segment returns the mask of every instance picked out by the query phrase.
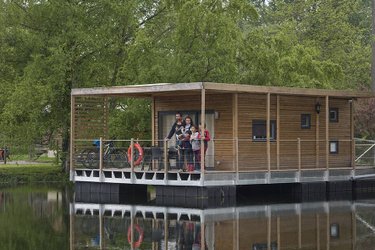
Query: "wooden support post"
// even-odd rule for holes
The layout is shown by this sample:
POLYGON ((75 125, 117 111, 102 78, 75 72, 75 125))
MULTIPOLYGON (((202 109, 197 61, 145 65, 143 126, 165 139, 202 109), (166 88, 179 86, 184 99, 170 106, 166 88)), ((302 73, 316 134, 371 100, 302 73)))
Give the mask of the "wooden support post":
POLYGON ((206 96, 204 87, 202 87, 201 94, 201 122, 202 126, 201 127, 201 131, 200 131, 202 136, 201 143, 201 180, 204 181, 205 167, 205 154, 204 139, 205 121, 205 108, 206 110, 205 100, 206 96))
POLYGON ((276 133, 276 150, 277 164, 277 168, 279 171, 280 167, 280 97, 281 96, 277 95, 277 106, 276 123, 277 121, 276 128, 277 132, 276 133))
POLYGON ((131 151, 131 157, 130 161, 131 169, 131 180, 132 182, 134 181, 133 177, 134 179, 134 154, 135 156, 134 147, 134 138, 131 138, 131 145, 130 143, 131 151))
POLYGON ((100 175, 104 174, 103 173, 103 139, 101 136, 99 142, 100 143, 99 150, 99 165, 100 175))
POLYGON ((232 127, 233 127, 232 131, 233 139, 234 137, 233 144, 234 144, 232 148, 233 148, 233 165, 234 169, 238 174, 238 94, 236 93, 231 96, 233 96, 232 111, 232 127))
POLYGON ((266 128, 267 132, 266 130, 267 154, 267 164, 268 178, 270 178, 271 165, 271 161, 270 144, 270 131, 271 125, 270 116, 271 102, 270 93, 267 93, 267 105, 266 110, 267 108, 266 117, 267 115, 266 128))
POLYGON ((353 100, 350 100, 350 124, 351 136, 350 134, 351 142, 351 166, 354 170, 356 168, 355 163, 355 147, 354 130, 354 109, 353 100))
POLYGON ((108 102, 108 98, 107 96, 103 98, 103 133, 104 139, 108 139, 109 137, 109 131, 108 127, 109 119, 109 111, 108 102))
POLYGON ((71 115, 70 134, 70 167, 70 172, 74 171, 74 149, 75 131, 75 97, 73 96, 71 96, 71 115))
POLYGON ((301 157, 301 142, 300 138, 297 138, 297 142, 298 158, 298 181, 300 180, 302 164, 301 157))
MULTIPOLYGON (((320 162, 320 129, 320 115, 317 111, 316 114, 316 133, 315 137, 316 141, 316 159, 316 168, 319 168, 320 162)), ((319 99, 317 99, 316 104, 318 104, 319 103, 319 99)))
MULTIPOLYGON (((239 152, 238 154, 239 150, 239 139, 237 136, 235 139, 235 144, 236 152, 237 152, 235 156, 236 166, 235 164, 236 168, 235 170, 236 172, 236 181, 240 180, 239 179, 239 152)), ((374 156, 375 158, 375 155, 374 156)))
POLYGON ((156 138, 155 133, 155 99, 156 98, 152 97, 151 102, 151 126, 152 132, 151 130, 152 134, 152 146, 155 146, 155 136, 156 138))
POLYGON ((329 96, 326 96, 325 99, 325 123, 326 129, 325 133, 326 149, 326 169, 328 172, 329 168, 329 96))
POLYGON ((166 139, 164 139, 164 153, 163 151, 164 157, 164 168, 165 180, 169 179, 168 178, 168 146, 167 148, 168 140, 166 139))

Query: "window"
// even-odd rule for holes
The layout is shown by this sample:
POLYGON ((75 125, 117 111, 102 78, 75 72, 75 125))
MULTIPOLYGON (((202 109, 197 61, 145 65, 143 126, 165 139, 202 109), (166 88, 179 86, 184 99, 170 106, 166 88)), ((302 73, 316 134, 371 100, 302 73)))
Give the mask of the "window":
POLYGON ((304 129, 310 129, 311 127, 311 114, 301 114, 301 128, 304 129))
MULTIPOLYGON (((266 120, 253 120, 252 123, 252 137, 254 141, 266 141, 267 137, 266 130, 266 120)), ((270 129, 270 138, 271 140, 275 140, 276 138, 276 124, 275 120, 271 120, 270 129)))
POLYGON ((333 154, 337 154, 339 150, 339 145, 338 141, 330 141, 329 148, 330 153, 333 154))
POLYGON ((338 108, 330 108, 329 113, 329 121, 332 122, 338 122, 339 117, 339 113, 338 108))
POLYGON ((332 223, 330 226, 330 236, 332 239, 336 239, 339 238, 340 235, 339 224, 335 223, 332 223))

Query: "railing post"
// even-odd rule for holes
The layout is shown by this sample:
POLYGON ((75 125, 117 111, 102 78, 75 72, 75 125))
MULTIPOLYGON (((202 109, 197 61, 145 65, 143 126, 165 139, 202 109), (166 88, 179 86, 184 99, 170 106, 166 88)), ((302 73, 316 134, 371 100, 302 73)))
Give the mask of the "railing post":
POLYGON ((236 166, 236 183, 238 183, 239 179, 239 141, 238 137, 235 138, 236 142, 235 144, 236 148, 236 151, 235 149, 236 154, 235 156, 236 162, 235 160, 236 166))
MULTIPOLYGON (((352 164, 351 162, 353 170, 357 169, 356 168, 356 163, 355 161, 356 155, 355 151, 356 153, 356 148, 355 144, 356 146, 355 138, 352 138, 352 152, 353 150, 352 155, 352 164)), ((374 153, 375 155, 375 150, 374 153)), ((375 162, 375 159, 374 160, 375 162)))
POLYGON ((301 142, 300 138, 297 138, 298 158, 298 181, 300 181, 301 171, 301 142))
POLYGON ((168 148, 167 146, 168 140, 166 139, 164 139, 164 153, 163 151, 164 155, 164 174, 165 174, 164 178, 167 182, 168 174, 168 161, 167 163, 168 151, 167 153, 168 148))
POLYGON ((134 149, 134 138, 131 138, 131 145, 130 143, 131 151, 131 157, 130 161, 131 167, 131 182, 135 181, 134 180, 134 152, 135 154, 134 149))
POLYGON ((103 141, 102 137, 100 137, 99 142, 100 143, 99 148, 99 162, 100 178, 100 182, 102 182, 103 174, 103 141))

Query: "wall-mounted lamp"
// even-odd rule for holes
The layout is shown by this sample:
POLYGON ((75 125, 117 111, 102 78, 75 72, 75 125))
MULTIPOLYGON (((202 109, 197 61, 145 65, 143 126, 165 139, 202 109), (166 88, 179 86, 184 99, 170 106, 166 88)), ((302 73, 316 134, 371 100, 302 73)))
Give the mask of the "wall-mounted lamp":
POLYGON ((216 120, 219 119, 220 115, 218 111, 215 111, 214 113, 214 117, 216 120))
POLYGON ((315 110, 317 114, 319 114, 321 110, 321 105, 318 101, 315 106, 315 110))

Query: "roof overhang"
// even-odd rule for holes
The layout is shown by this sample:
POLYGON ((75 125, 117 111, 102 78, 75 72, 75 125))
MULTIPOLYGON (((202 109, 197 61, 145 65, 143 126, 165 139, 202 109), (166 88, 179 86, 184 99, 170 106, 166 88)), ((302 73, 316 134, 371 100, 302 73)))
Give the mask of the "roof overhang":
POLYGON ((180 95, 184 93, 184 91, 189 91, 189 96, 192 92, 190 91, 197 92, 205 88, 206 93, 245 93, 269 94, 287 95, 310 96, 314 96, 319 97, 326 96, 342 98, 370 98, 375 97, 374 93, 362 91, 340 90, 316 89, 305 88, 283 87, 263 86, 240 84, 217 83, 207 82, 195 82, 191 83, 163 83, 139 85, 118 86, 106 87, 82 88, 72 89, 71 96, 122 96, 145 97, 150 97, 154 95, 173 95, 177 93, 180 95))

